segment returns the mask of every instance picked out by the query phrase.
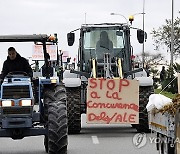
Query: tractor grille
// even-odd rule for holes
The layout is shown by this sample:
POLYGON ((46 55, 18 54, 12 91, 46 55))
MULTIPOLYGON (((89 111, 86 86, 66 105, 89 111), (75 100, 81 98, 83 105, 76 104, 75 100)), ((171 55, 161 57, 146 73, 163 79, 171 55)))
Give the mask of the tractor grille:
POLYGON ((4 86, 3 88, 3 92, 2 99, 7 99, 12 98, 16 99, 23 98, 29 98, 30 96, 29 85, 25 85, 21 86, 4 86))
POLYGON ((15 115, 22 114, 31 114, 31 108, 29 107, 13 108, 12 107, 10 108, 3 108, 2 112, 3 112, 4 115, 17 114, 15 115))

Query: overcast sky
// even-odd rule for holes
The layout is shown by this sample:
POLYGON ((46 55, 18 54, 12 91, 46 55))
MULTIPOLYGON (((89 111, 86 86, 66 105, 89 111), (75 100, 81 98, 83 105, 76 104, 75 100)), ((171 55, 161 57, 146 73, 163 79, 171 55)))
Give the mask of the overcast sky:
MULTIPOLYGON (((38 34, 43 33, 50 34, 57 33, 59 40, 59 48, 66 51, 69 51, 72 57, 76 55, 77 49, 78 40, 76 39, 76 43, 73 47, 68 47, 67 42, 66 36, 69 31, 79 28, 81 24, 85 23, 85 13, 86 15, 86 23, 90 23, 117 22, 127 22, 123 17, 118 15, 114 16, 110 15, 111 12, 119 13, 123 15, 128 18, 130 14, 143 13, 143 0, 0 0, 0 35, 7 34, 38 34)), ((153 52, 154 48, 150 33, 153 28, 157 28, 161 26, 165 23, 165 19, 171 19, 171 6, 172 0, 145 0, 145 31, 147 32, 148 36, 147 42, 145 44, 145 51, 149 51, 153 52)), ((8 45, 3 43, 0 47, 0 63, 2 63, 6 57, 8 45)), ((136 15, 133 24, 134 27, 142 28, 142 15, 136 15)), ((132 43, 134 47, 134 51, 136 54, 142 52, 142 45, 139 45, 137 40, 133 38, 132 43)), ((27 57, 31 57, 31 50, 27 49, 22 49, 17 46, 13 44, 23 56, 27 57)), ((180 9, 180 0, 174 0, 174 15, 175 19, 179 15, 178 12, 180 9)), ((76 38, 79 36, 78 32, 76 32, 76 38)))

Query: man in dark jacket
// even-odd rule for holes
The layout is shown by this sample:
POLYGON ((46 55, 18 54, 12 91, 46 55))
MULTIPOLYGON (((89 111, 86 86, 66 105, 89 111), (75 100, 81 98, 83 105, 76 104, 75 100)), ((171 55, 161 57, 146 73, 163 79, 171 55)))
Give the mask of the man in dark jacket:
POLYGON ((25 72, 26 72, 28 76, 32 77, 32 70, 27 60, 19 55, 15 49, 14 47, 10 47, 8 50, 8 53, 7 60, 4 61, 1 77, 3 79, 4 79, 6 75, 10 72, 20 71, 25 72))
POLYGON ((97 58, 100 59, 104 59, 104 54, 107 53, 112 53, 113 51, 113 44, 111 40, 109 39, 108 34, 106 31, 102 31, 100 34, 100 38, 98 42, 97 40, 96 46, 96 50, 97 58))

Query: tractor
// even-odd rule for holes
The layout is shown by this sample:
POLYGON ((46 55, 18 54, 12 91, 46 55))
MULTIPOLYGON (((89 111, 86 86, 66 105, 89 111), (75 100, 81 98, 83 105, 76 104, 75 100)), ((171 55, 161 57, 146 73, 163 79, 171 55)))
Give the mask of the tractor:
POLYGON ((78 52, 77 69, 68 70, 64 71, 63 81, 65 84, 67 94, 68 120, 68 133, 80 133, 81 129, 81 114, 86 112, 87 122, 88 123, 95 121, 94 123, 103 123, 110 124, 112 121, 117 124, 126 123, 131 124, 139 132, 149 132, 148 119, 148 115, 146 109, 146 104, 148 103, 149 95, 154 92, 153 85, 153 81, 151 77, 148 77, 146 72, 143 68, 136 68, 133 59, 133 48, 130 41, 131 29, 137 30, 137 38, 139 43, 144 43, 146 34, 143 30, 137 28, 133 28, 126 24, 114 23, 103 23, 101 24, 84 24, 79 28, 67 34, 68 46, 73 46, 75 39, 75 31, 80 30, 79 47, 78 52), (114 90, 116 83, 122 83, 123 87, 127 91, 122 94, 119 86, 119 91, 114 90), (137 82, 138 82, 132 96, 131 95, 131 90, 134 86, 127 88, 126 83, 137 82), (136 98, 137 105, 129 102, 133 102, 136 98), (127 98, 129 103, 124 103, 127 98), (137 120, 133 120, 136 116, 137 120), (134 106, 136 109, 132 110, 134 106), (128 119, 125 118, 129 115, 128 119), (97 91, 98 87, 100 91, 97 91), (127 95, 125 97, 121 95, 127 95), (116 113, 114 111, 116 107, 116 113), (89 113, 90 109, 92 113, 89 113), (106 85, 106 88, 103 86, 106 85))
MULTIPOLYGON (((38 60, 36 59, 34 64, 35 64, 33 71, 33 77, 29 77, 25 72, 9 72, 2 82, 0 92, 0 137, 9 137, 15 140, 18 139, 23 139, 24 137, 33 136, 44 135, 44 144, 46 152, 52 154, 62 153, 63 154, 67 153, 67 120, 66 93, 65 88, 62 82, 62 73, 60 60, 58 58, 52 62, 48 57, 47 50, 48 47, 53 45, 57 46, 58 40, 56 35, 35 34, 31 35, 6 35, 0 36, 0 42, 10 42, 8 43, 17 42, 25 42, 25 46, 29 42, 39 47, 38 48, 38 55, 44 59, 38 60), (44 64, 40 69, 39 65, 40 62, 44 64)), ((58 54, 58 49, 56 51, 58 54)))

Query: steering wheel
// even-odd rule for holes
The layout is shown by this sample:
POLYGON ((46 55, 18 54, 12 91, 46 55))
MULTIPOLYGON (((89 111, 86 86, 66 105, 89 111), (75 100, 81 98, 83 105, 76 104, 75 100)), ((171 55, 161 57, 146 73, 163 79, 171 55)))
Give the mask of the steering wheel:
POLYGON ((12 71, 14 72, 10 72, 6 75, 8 76, 15 75, 22 75, 27 76, 29 75, 25 72, 21 71, 12 71))

